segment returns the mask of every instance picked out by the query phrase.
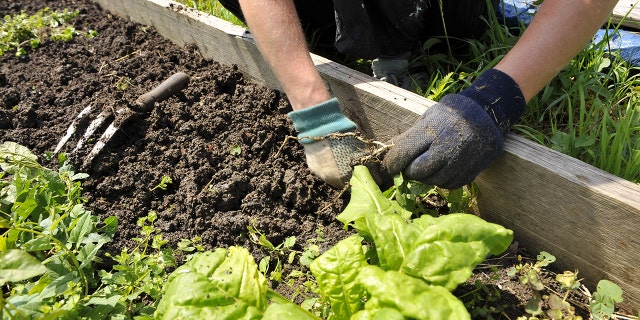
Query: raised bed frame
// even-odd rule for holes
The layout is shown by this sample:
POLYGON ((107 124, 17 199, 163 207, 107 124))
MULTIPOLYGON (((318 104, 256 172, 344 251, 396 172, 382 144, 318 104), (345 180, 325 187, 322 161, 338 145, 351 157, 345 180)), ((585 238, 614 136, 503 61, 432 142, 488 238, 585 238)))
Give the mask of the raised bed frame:
MULTIPOLYGON (((512 134, 506 141, 505 154, 476 180, 479 187, 478 212, 483 218, 514 230, 516 239, 533 253, 544 250, 558 256, 555 266, 568 270, 578 269, 592 289, 599 279, 609 279, 620 285, 624 292, 624 307, 638 313, 640 305, 640 186, 612 175, 585 163, 512 134)), ((93 0, 112 13, 145 25, 153 26, 158 32, 178 45, 195 44, 204 57, 229 65, 235 65, 248 76, 257 82, 276 89, 280 86, 245 29, 169 0, 93 0)), ((332 94, 339 98, 345 113, 358 124, 363 133, 380 141, 384 141, 408 128, 434 102, 371 77, 319 56, 311 55, 332 94)), ((635 2, 621 0, 613 15, 619 17, 624 17, 635 2)), ((627 17, 635 24, 640 16, 635 12, 627 17)))

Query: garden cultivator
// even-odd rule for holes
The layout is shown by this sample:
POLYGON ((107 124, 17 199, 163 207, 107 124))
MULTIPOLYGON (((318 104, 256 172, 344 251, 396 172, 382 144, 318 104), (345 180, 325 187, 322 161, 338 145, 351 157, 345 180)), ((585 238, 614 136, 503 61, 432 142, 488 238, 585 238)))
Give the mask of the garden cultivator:
POLYGON ((127 122, 136 114, 149 112, 153 107, 156 102, 160 102, 181 91, 187 84, 189 80, 188 75, 182 72, 174 74, 152 90, 142 95, 131 105, 118 107, 115 111, 105 108, 96 118, 89 122, 86 118, 91 114, 95 106, 93 103, 86 107, 79 113, 71 124, 66 133, 59 142, 54 150, 54 154, 59 153, 70 138, 77 132, 79 127, 84 125, 88 125, 85 131, 79 139, 71 154, 78 152, 93 137, 94 133, 105 125, 107 121, 112 120, 111 124, 107 127, 83 161, 82 167, 87 168, 122 125, 127 122))

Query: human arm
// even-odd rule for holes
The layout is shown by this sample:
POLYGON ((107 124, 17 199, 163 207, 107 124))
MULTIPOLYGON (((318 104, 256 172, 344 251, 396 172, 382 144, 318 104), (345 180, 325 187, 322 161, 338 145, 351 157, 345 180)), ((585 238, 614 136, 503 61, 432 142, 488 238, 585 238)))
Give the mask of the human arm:
POLYGON ((391 141, 394 145, 383 161, 384 169, 390 176, 402 171, 407 178, 447 188, 458 188, 470 182, 502 154, 504 140, 512 124, 518 120, 524 111, 527 102, 567 64, 588 42, 604 21, 617 1, 611 0, 545 0, 532 22, 518 42, 494 68, 484 73, 468 88, 459 93, 443 97, 439 103, 428 109, 412 127, 391 141))
POLYGON ((308 166, 310 171, 332 186, 341 187, 350 180, 353 164, 367 154, 367 149, 364 143, 355 136, 356 124, 347 118, 341 111, 338 100, 331 97, 311 58, 293 1, 289 0, 239 0, 244 18, 257 43, 258 48, 279 81, 291 104, 294 111, 288 114, 298 132, 299 141, 303 145, 308 166))
POLYGON ((248 26, 256 40, 258 48, 279 81, 292 106, 293 110, 298 110, 322 103, 331 98, 311 58, 293 1, 289 0, 240 0, 240 5, 248 26))

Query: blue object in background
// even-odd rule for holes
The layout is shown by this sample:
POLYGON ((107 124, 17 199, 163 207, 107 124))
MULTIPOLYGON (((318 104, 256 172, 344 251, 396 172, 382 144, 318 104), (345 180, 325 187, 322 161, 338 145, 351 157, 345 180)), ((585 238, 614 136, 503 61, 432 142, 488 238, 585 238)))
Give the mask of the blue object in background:
MULTIPOLYGON (((620 57, 634 66, 640 66, 640 35, 634 32, 623 30, 601 29, 596 32, 593 39, 593 43, 598 43, 603 40, 608 41, 610 50, 619 52, 620 57)), ((503 0, 498 4, 497 12, 498 18, 502 18, 506 25, 511 27, 528 26, 537 11, 538 6, 533 4, 535 0, 503 0)))
POLYGON ((593 40, 594 44, 604 40, 609 42, 610 50, 619 52, 620 57, 634 66, 640 66, 640 36, 639 34, 623 30, 600 29, 596 33, 593 40))
POLYGON ((498 5, 497 12, 498 18, 502 18, 506 25, 512 27, 518 27, 522 25, 528 26, 537 10, 537 5, 533 5, 533 0, 503 0, 498 5))

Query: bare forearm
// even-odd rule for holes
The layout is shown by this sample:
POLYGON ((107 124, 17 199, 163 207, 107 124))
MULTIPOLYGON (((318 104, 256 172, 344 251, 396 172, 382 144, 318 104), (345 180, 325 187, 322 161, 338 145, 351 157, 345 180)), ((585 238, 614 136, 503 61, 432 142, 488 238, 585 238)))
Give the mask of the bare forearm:
POLYGON ((545 0, 530 25, 516 45, 510 51, 498 64, 496 68, 510 75, 520 87, 527 102, 562 69, 567 65, 570 61, 592 38, 597 29, 601 27, 618 0, 545 0))
POLYGON ((302 109, 328 100, 330 96, 320 76, 311 59, 295 8, 292 0, 239 0, 249 28, 256 40, 259 49, 278 79, 289 99, 294 110, 302 109))

